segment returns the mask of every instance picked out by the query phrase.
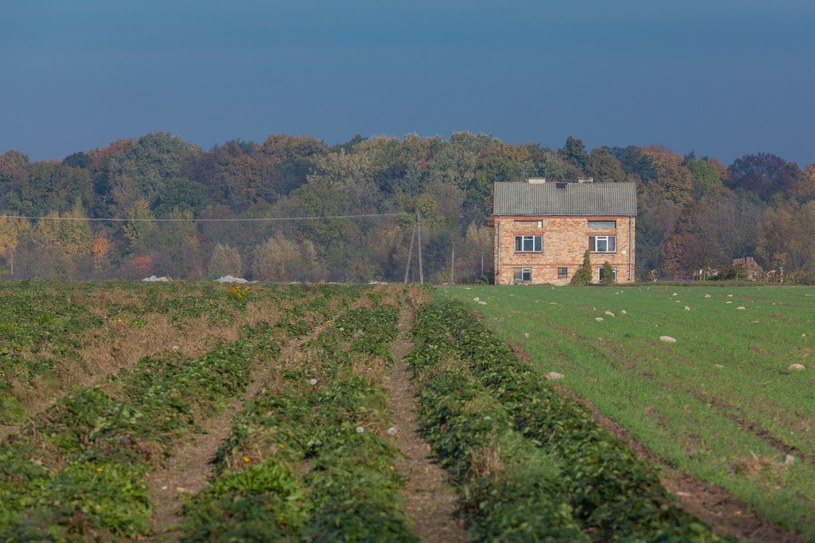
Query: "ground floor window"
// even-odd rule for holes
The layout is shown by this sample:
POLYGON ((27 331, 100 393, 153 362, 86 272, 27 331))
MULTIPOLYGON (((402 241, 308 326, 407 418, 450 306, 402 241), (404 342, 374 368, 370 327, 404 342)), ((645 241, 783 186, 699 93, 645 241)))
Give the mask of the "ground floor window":
MULTIPOLYGON (((604 280, 605 276, 605 272, 604 268, 600 267, 602 268, 599 269, 598 278, 601 283, 604 280)), ((616 274, 617 272, 616 267, 612 267, 611 270, 612 278, 612 282, 616 282, 616 274)))
POLYGON ((569 277, 568 276, 568 268, 566 267, 558 267, 557 270, 557 277, 560 279, 569 277))
POLYGON ((514 268, 513 281, 515 283, 527 283, 531 282, 531 268, 514 268))

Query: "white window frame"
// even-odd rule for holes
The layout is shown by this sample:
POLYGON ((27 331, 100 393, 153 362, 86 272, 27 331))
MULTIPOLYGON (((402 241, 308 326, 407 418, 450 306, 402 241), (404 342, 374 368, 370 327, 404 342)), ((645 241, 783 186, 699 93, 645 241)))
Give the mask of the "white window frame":
POLYGON ((516 253, 539 253, 543 252, 543 235, 514 235, 515 245, 514 245, 516 253), (526 249, 528 241, 531 245, 531 249, 526 249))
POLYGON ((532 278, 531 267, 519 267, 513 269, 513 284, 524 284, 531 283, 532 278))
POLYGON ((588 247, 591 253, 616 253, 616 236, 588 236, 588 247), (601 243, 603 248, 601 250, 601 243))

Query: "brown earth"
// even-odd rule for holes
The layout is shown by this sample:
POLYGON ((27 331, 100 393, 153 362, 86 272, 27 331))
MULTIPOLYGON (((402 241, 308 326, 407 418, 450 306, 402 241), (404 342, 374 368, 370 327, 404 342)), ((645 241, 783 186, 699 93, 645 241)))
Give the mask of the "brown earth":
POLYGON ((430 460, 430 447, 418 432, 416 405, 416 392, 410 379, 410 372, 404 357, 412 348, 412 343, 405 337, 412 313, 406 310, 402 312, 399 325, 400 336, 392 345, 392 352, 395 362, 393 369, 385 384, 395 427, 397 431, 395 442, 402 455, 395 465, 407 480, 403 493, 403 510, 413 531, 425 542, 456 543, 467 541, 467 533, 457 511, 457 493, 447 482, 447 476, 442 468, 430 460))
MULTIPOLYGON (((204 488, 212 471, 212 466, 218 447, 228 436, 235 416, 242 411, 246 402, 256 395, 268 379, 272 368, 269 364, 255 369, 244 396, 231 402, 221 414, 203 421, 201 425, 202 431, 191 436, 184 445, 179 446, 166 466, 146 476, 150 498, 154 506, 154 512, 151 520, 152 536, 143 541, 168 542, 178 540, 179 533, 175 529, 186 496, 198 493, 204 488)), ((319 333, 320 327, 307 338, 290 342, 283 348, 279 360, 284 361, 295 353, 299 346, 319 333)))

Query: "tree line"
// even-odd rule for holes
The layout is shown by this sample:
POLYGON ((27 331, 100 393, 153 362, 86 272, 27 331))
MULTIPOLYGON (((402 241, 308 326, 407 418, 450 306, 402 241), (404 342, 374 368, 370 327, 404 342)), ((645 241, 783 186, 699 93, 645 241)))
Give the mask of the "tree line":
POLYGON ((727 166, 712 158, 678 154, 662 147, 597 147, 588 152, 581 140, 570 136, 561 148, 550 149, 534 143, 511 145, 489 135, 458 132, 448 138, 420 136, 355 138, 331 147, 314 138, 271 135, 263 143, 232 141, 205 151, 168 133, 149 133, 137 139, 122 139, 105 148, 77 152, 60 161, 31 161, 20 151, 7 151, 0 159, 0 277, 28 279, 140 278, 150 274, 192 279, 229 274, 262 280, 396 281, 404 279, 417 214, 421 216, 423 275, 431 282, 488 280, 492 269, 492 230, 489 225, 493 182, 542 177, 570 182, 587 175, 597 182, 634 181, 638 186, 637 271, 639 278, 687 279, 730 275, 733 259, 751 257, 780 281, 815 282, 815 165, 800 166, 770 153, 747 154, 727 166))

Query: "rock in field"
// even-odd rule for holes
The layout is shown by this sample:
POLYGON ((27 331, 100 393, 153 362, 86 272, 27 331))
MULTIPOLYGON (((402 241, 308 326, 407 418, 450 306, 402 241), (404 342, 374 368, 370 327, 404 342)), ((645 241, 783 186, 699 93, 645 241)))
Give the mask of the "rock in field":
POLYGON ((794 371, 802 371, 806 369, 804 365, 796 363, 789 365, 789 370, 794 371))
POLYGON ((676 339, 670 336, 660 336, 660 340, 667 343, 676 343, 677 341, 676 339))
POLYGON ((604 320, 604 318, 602 317, 596 317, 595 320, 599 322, 604 320))
POLYGON ((547 380, 556 380, 563 379, 565 375, 555 372, 550 372, 546 374, 545 373, 544 378, 547 380))
POLYGON ((615 317, 615 314, 612 312, 607 310, 605 313, 606 316, 615 317))

